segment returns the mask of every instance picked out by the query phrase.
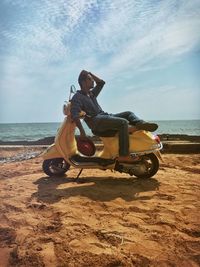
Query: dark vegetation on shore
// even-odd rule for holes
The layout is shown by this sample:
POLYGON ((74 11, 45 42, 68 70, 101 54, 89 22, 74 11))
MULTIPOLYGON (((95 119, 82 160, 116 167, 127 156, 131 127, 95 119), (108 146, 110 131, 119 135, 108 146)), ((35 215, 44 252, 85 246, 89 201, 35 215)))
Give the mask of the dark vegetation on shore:
MULTIPOLYGON (((178 153, 182 154, 195 153, 200 153, 200 136, 193 136, 177 134, 161 134, 159 136, 163 144, 162 154, 163 153, 178 153)), ((55 137, 53 135, 52 137, 48 137, 34 141, 10 141, 4 142, 0 140, 0 146, 12 146, 10 147, 19 146, 44 146, 44 148, 49 145, 53 144, 54 142, 55 137)), ((95 136, 91 137, 91 139, 97 144, 101 144, 101 141, 99 137, 95 136)))

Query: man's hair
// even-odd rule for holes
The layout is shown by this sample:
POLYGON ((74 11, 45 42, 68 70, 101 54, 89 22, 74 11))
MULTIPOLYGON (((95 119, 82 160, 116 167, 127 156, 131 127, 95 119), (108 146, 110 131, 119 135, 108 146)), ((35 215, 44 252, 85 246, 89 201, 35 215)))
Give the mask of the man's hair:
POLYGON ((88 72, 84 70, 83 69, 80 73, 78 78, 78 82, 81 88, 82 82, 86 80, 88 75, 88 72))

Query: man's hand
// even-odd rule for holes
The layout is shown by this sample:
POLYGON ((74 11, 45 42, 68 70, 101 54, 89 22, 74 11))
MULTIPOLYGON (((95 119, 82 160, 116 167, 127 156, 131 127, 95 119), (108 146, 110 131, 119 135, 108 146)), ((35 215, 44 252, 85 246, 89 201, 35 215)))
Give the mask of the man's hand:
POLYGON ((76 125, 78 128, 80 132, 80 138, 83 139, 87 138, 87 136, 83 127, 79 118, 77 118, 73 121, 75 121, 76 125))
POLYGON ((105 81, 104 81, 92 73, 87 71, 88 75, 90 75, 92 77, 96 84, 101 83, 105 84, 105 81))
POLYGON ((86 139, 87 137, 87 136, 84 129, 82 128, 80 131, 80 138, 82 139, 86 139))

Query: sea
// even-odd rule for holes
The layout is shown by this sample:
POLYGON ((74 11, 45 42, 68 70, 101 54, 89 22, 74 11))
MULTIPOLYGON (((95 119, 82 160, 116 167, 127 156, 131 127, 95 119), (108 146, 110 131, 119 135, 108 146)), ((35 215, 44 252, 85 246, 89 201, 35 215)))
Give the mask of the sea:
MULTIPOLYGON (((48 137, 55 136, 61 124, 62 123, 56 122, 49 123, 0 123, 0 140, 5 142, 10 141, 34 141, 48 137)), ((159 126, 159 127, 155 134, 181 134, 195 136, 200 136, 200 120, 164 120, 160 121, 155 121, 159 126)), ((90 129, 84 124, 85 131, 88 135, 92 136, 90 129)), ((78 135, 78 130, 76 132, 78 135)))

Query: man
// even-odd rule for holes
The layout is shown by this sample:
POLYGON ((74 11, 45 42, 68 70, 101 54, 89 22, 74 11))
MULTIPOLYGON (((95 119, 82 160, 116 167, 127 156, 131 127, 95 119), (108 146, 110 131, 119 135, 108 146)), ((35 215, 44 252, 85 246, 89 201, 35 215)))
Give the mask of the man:
POLYGON ((90 72, 82 70, 79 76, 78 81, 81 89, 74 95, 71 101, 71 115, 76 124, 79 129, 81 137, 87 137, 80 121, 79 115, 80 111, 85 111, 86 115, 84 119, 87 124, 92 131, 102 132, 108 130, 115 130, 119 132, 119 158, 121 161, 125 160, 130 160, 129 151, 129 143, 128 124, 133 125, 136 129, 140 130, 155 131, 158 127, 158 125, 154 123, 149 123, 144 121, 140 119, 132 112, 128 111, 120 113, 114 114, 109 114, 103 111, 96 99, 103 87, 105 82, 90 72), (94 83, 97 85, 94 88, 94 83))

